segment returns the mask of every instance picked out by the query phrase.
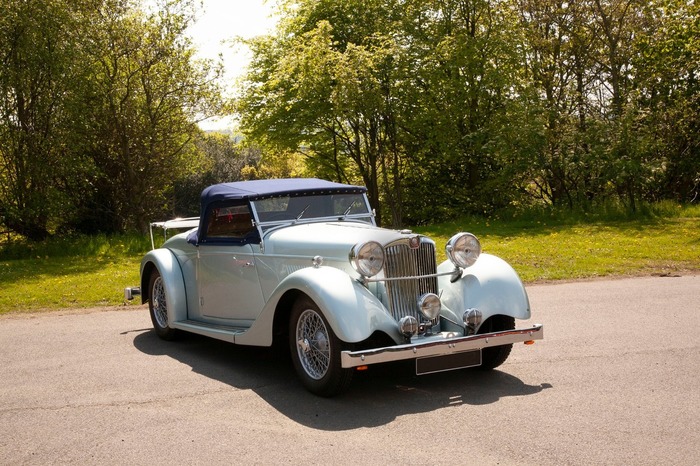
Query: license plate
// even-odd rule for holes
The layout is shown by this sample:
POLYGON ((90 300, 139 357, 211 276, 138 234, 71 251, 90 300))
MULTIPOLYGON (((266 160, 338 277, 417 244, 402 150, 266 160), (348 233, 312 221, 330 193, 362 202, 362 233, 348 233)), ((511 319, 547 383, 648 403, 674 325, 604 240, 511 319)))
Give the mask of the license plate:
POLYGON ((416 374, 421 375, 472 367, 481 365, 481 349, 454 353, 447 355, 435 356, 416 359, 416 374))

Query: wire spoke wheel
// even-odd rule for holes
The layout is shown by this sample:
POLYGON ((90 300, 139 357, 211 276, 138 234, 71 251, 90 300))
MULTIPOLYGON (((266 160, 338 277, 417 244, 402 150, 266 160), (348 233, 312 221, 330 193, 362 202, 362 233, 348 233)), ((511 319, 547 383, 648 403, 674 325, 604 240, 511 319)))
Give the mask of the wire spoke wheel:
POLYGON ((308 375, 315 380, 321 379, 327 372, 330 365, 330 345, 328 331, 321 317, 313 310, 308 309, 302 312, 297 323, 296 336, 298 356, 302 366, 308 375))
POLYGON ((321 396, 333 396, 347 389, 352 378, 353 373, 352 369, 342 368, 341 359, 341 353, 346 345, 335 334, 323 314, 315 303, 307 297, 301 297, 294 305, 290 316, 289 335, 290 349, 294 366, 299 377, 304 386, 311 392, 321 396))
POLYGON ((162 278, 159 276, 155 279, 152 290, 153 312, 156 321, 159 326, 164 328, 168 326, 167 305, 165 294, 165 290, 162 278))
POLYGON ((177 334, 177 330, 170 327, 169 325, 168 310, 166 296, 166 285, 165 281, 160 274, 157 269, 154 269, 151 275, 149 283, 149 309, 152 322, 157 335, 161 338, 167 340, 171 340, 175 338, 177 334))

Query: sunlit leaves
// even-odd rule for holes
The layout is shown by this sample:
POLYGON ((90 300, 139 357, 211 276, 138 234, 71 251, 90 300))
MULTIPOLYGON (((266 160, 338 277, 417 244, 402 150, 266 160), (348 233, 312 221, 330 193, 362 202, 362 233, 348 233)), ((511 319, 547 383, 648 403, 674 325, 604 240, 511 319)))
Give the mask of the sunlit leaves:
POLYGON ((197 155, 192 141, 199 132, 196 120, 222 111, 220 68, 212 63, 194 60, 194 47, 186 35, 186 28, 192 22, 195 5, 189 0, 159 0, 151 12, 143 11, 140 2, 133 0, 109 0, 64 2, 52 0, 17 1, 11 0, 0 5, 0 168, 0 220, 7 228, 34 238, 41 238, 54 231, 75 230, 90 232, 142 228, 155 214, 162 215, 172 189, 172 181, 197 165, 189 162, 197 155))

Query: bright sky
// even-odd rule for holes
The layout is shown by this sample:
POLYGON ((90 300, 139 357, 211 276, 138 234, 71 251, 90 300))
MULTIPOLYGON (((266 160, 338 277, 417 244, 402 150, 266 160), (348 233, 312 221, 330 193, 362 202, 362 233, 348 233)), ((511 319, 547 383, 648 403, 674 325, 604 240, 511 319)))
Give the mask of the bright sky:
MULTIPOLYGON (((225 42, 237 37, 250 38, 270 32, 275 25, 275 19, 271 16, 275 2, 274 0, 202 0, 203 6, 199 18, 189 31, 202 57, 207 58, 216 58, 222 53, 226 70, 225 83, 233 85, 234 81, 243 73, 250 59, 248 50, 241 46, 235 46, 225 42)), ((217 129, 230 127, 230 120, 223 121, 210 121, 199 123, 203 129, 217 129)))

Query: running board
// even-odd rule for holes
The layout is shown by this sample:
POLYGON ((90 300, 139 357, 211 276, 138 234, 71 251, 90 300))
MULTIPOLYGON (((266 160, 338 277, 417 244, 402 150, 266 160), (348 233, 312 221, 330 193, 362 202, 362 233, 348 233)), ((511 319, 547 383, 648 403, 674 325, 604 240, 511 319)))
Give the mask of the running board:
POLYGON ((243 334, 249 329, 246 327, 241 327, 221 325, 205 323, 191 320, 172 322, 170 325, 172 328, 198 334, 232 343, 235 343, 235 337, 243 334))

